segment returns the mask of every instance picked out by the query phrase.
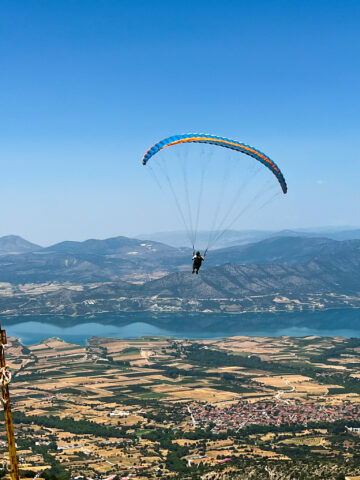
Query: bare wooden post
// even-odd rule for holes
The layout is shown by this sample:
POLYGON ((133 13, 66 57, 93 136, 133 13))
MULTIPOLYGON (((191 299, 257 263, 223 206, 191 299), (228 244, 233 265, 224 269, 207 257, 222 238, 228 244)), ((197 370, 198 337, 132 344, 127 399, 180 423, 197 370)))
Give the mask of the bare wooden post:
POLYGON ((11 409, 9 390, 8 385, 11 379, 11 375, 6 364, 5 357, 4 347, 7 343, 6 332, 1 327, 1 322, 0 325, 0 370, 1 392, 1 398, 4 408, 4 413, 8 444, 9 455, 10 459, 11 475, 11 480, 20 480, 17 459, 16 448, 13 424, 11 409))

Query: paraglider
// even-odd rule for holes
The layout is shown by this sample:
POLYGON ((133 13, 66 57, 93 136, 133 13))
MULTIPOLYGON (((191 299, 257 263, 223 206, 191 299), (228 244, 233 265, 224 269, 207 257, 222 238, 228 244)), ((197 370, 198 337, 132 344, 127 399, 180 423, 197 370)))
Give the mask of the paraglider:
POLYGON ((193 267, 192 271, 193 275, 194 273, 198 274, 203 261, 205 261, 206 251, 205 251, 204 255, 201 255, 199 250, 198 252, 197 250, 196 254, 194 250, 192 259, 193 261, 193 267))
POLYGON ((149 170, 162 191, 165 184, 173 198, 181 220, 185 228, 188 238, 193 249, 193 266, 192 273, 198 274, 199 270, 209 248, 213 247, 224 236, 240 217, 251 210, 255 213, 266 206, 279 194, 278 189, 274 192, 274 181, 265 173, 270 171, 280 185, 282 194, 287 194, 287 186, 285 178, 278 165, 268 156, 256 148, 241 142, 223 137, 206 134, 181 134, 168 137, 156 143, 147 150, 142 160, 142 165, 150 165, 149 170), (198 241, 199 220, 205 223, 209 233, 207 243, 203 244, 204 254, 195 253, 195 246, 198 241), (208 174, 211 165, 218 167, 218 172, 208 174), (187 168, 188 157, 191 157, 191 171, 189 176, 187 168), (178 163, 179 172, 172 173, 168 170, 173 168, 178 163), (173 149, 176 153, 178 162, 171 160, 173 149), (184 150, 185 146, 192 144, 201 144, 196 147, 188 147, 189 151, 184 150), (241 168, 248 169, 237 176, 235 171, 241 168), (208 186, 208 197, 204 200, 205 186, 208 186), (265 176, 266 183, 262 184, 259 180, 260 176, 265 176), (206 214, 200 214, 200 209, 208 209, 206 214), (186 153, 185 159, 179 157, 181 153, 186 153), (255 193, 250 191, 249 185, 255 188, 255 193), (211 163, 212 158, 216 153, 216 159, 211 163), (272 188, 271 196, 265 199, 272 188), (213 145, 222 149, 213 149, 213 145), (200 153, 196 148, 202 148, 200 153), (230 197, 226 203, 226 196, 230 197))

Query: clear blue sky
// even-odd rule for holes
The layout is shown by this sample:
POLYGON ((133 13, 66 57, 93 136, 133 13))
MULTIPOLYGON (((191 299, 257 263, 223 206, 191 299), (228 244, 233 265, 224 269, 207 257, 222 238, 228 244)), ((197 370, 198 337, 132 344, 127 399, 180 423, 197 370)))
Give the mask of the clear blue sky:
POLYGON ((360 4, 359 0, 317 1, 219 1, 121 1, 76 1, 2 0, 0 7, 0 235, 14 233, 44 245, 66 239, 106 238, 110 236, 176 228, 176 222, 165 223, 163 218, 151 219, 151 211, 160 208, 157 199, 151 200, 154 187, 140 163, 144 151, 157 140, 176 133, 205 132, 226 136, 257 146, 275 159, 287 176, 290 191, 285 201, 278 206, 277 215, 262 220, 262 224, 246 223, 243 228, 287 228, 329 225, 359 225, 360 137, 360 4))

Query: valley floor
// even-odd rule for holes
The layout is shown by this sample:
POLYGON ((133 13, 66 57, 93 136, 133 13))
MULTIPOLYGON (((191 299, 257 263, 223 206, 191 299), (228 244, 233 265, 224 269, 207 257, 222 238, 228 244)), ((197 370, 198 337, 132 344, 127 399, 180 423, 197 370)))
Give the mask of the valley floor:
MULTIPOLYGON (((10 339, 6 353, 13 375, 11 390, 22 478, 74 478, 81 475, 86 478, 103 479, 116 475, 120 478, 196 478, 210 479, 241 478, 308 479, 323 478, 336 479, 359 475, 360 436, 355 428, 360 426, 360 339, 308 337, 302 338, 232 337, 216 340, 175 340, 171 338, 144 337, 136 340, 108 338, 91 338, 85 347, 52 338, 27 348, 14 338, 10 339)), ((6 439, 4 433, 0 451, 3 464, 7 463, 6 439)))

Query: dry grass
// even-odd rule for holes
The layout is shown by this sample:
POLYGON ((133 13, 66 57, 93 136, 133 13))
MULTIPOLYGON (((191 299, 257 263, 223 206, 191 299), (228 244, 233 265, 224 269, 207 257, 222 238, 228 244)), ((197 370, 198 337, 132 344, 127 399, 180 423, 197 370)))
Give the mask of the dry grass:
POLYGON ((311 447, 327 447, 331 445, 331 443, 323 437, 292 437, 294 438, 290 438, 282 440, 279 443, 290 445, 303 445, 311 447))
POLYGON ((253 379, 256 381, 266 386, 269 386, 280 389, 284 389, 287 398, 292 395, 299 394, 324 395, 328 393, 328 389, 332 387, 337 388, 339 387, 336 385, 321 385, 314 382, 311 378, 300 375, 285 375, 281 376, 276 376, 260 377, 253 379))
POLYGON ((342 371, 347 370, 345 366, 339 365, 330 365, 318 363, 313 363, 314 366, 324 369, 330 369, 342 371))
POLYGON ((185 400, 191 400, 195 401, 216 403, 240 398, 239 394, 217 390, 210 388, 186 388, 179 386, 175 389, 171 387, 170 389, 160 388, 152 389, 155 391, 162 393, 167 393, 172 399, 185 400))

